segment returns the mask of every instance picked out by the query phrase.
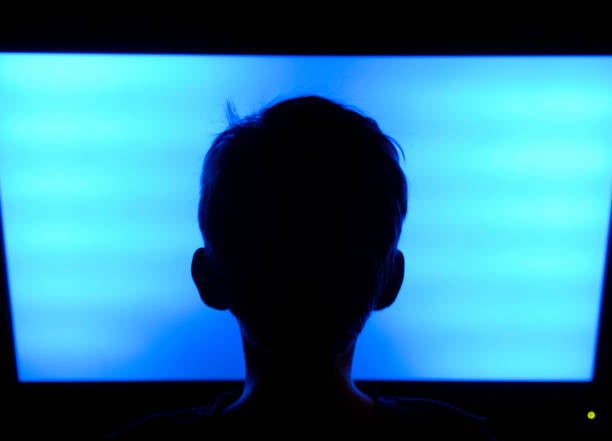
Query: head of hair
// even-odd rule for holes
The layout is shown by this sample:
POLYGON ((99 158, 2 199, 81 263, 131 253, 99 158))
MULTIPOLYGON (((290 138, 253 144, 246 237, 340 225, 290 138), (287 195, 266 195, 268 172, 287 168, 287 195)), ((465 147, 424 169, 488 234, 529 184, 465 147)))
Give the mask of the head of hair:
POLYGON ((231 300, 231 310, 250 339, 267 348, 291 345, 309 345, 314 350, 341 353, 360 333, 385 284, 407 211, 407 183, 399 162, 400 146, 382 132, 375 121, 348 107, 318 96, 304 96, 280 102, 242 120, 232 115, 229 128, 217 136, 205 157, 199 211, 199 222, 207 252, 214 261, 215 271, 224 281, 223 286, 231 300))

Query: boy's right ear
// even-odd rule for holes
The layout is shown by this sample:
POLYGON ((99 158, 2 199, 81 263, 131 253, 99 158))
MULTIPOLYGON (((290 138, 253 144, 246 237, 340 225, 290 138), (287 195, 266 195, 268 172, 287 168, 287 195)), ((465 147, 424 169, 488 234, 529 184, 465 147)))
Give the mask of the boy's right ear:
POLYGON ((390 306, 396 299, 404 279, 404 271, 405 261, 403 253, 399 250, 395 250, 391 266, 388 270, 387 283, 383 290, 380 294, 376 306, 373 310, 381 310, 390 306))
POLYGON ((226 310, 230 308, 230 297, 227 286, 224 286, 223 280, 215 270, 204 248, 198 248, 193 255, 191 270, 193 279, 199 292, 201 298, 207 306, 219 310, 226 310))

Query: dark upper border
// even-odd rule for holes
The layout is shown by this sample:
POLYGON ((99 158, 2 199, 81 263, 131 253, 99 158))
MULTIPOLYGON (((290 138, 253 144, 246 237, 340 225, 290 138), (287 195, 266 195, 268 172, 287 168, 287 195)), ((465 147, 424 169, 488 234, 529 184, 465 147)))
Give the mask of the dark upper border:
POLYGON ((279 18, 274 14, 266 15, 262 12, 254 12, 248 21, 228 13, 202 12, 187 18, 160 17, 150 18, 144 14, 128 17, 119 14, 104 18, 89 16, 74 17, 56 14, 47 18, 22 20, 6 20, 0 31, 0 52, 83 52, 87 53, 214 54, 375 55, 510 55, 550 55, 561 54, 594 55, 612 55, 612 35, 605 24, 596 22, 595 18, 581 19, 576 16, 563 23, 550 16, 530 17, 532 10, 520 18, 503 15, 491 17, 482 12, 471 15, 465 12, 444 20, 439 17, 424 17, 413 11, 379 13, 373 10, 359 20, 347 15, 332 17, 320 12, 316 18, 302 16, 303 12, 295 12, 291 17, 279 18))

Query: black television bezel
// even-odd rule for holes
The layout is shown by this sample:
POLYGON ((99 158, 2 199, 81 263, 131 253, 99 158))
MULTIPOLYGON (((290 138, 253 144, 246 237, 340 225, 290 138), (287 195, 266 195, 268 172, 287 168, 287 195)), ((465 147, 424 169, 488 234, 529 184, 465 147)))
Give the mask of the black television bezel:
MULTIPOLYGON (((424 31, 422 27, 405 32, 385 30, 374 37, 348 32, 336 34, 337 29, 319 31, 316 37, 290 28, 262 33, 255 29, 238 34, 222 32, 217 28, 204 28, 172 26, 163 30, 130 26, 110 29, 104 27, 64 26, 60 31, 51 22, 41 26, 0 31, 0 52, 164 54, 327 55, 612 55, 612 44, 603 26, 577 36, 563 28, 556 33, 541 27, 520 29, 516 32, 476 28, 459 30, 454 27, 443 30, 424 31)), ((362 382, 383 394, 426 397, 448 401, 474 413, 487 415, 493 427, 512 440, 512 433, 524 439, 540 436, 576 429, 582 431, 583 439, 595 439, 609 420, 604 416, 591 421, 587 419, 587 411, 605 411, 604 391, 609 387, 611 327, 610 292, 612 285, 612 220, 609 227, 608 243, 593 381, 587 382, 362 382)), ((102 433, 147 413, 168 409, 187 407, 209 401, 221 392, 241 387, 242 382, 95 382, 85 383, 41 382, 23 383, 18 380, 4 247, 0 195, 0 265, 1 379, 6 391, 5 400, 12 405, 13 413, 10 418, 21 423, 34 411, 44 410, 48 424, 62 430, 69 426, 76 432, 86 430, 102 433)))

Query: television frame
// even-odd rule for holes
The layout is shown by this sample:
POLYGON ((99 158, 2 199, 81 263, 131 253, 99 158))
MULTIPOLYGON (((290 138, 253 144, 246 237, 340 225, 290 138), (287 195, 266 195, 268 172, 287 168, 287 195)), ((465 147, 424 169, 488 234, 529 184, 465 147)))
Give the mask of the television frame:
MULTIPOLYGON (((104 29, 81 29, 48 34, 43 26, 34 33, 12 32, 0 39, 0 52, 163 54, 340 55, 612 55, 612 44, 597 33, 578 41, 556 33, 542 38, 539 32, 524 32, 517 38, 516 34, 496 34, 485 38, 475 30, 458 34, 449 29, 435 36, 430 33, 421 34, 416 30, 403 35, 385 32, 374 39, 341 37, 324 33, 314 39, 294 33, 282 39, 271 33, 245 39, 240 35, 218 34, 215 29, 182 31, 172 26, 164 31, 127 27, 121 32, 111 33, 104 29)), ((424 397, 450 402, 470 412, 486 416, 492 433, 499 439, 527 439, 567 434, 568 430, 580 432, 581 439, 595 439, 609 427, 609 418, 605 413, 605 392, 610 382, 612 331, 612 312, 610 302, 612 286, 612 219, 608 229, 608 241, 593 380, 589 382, 454 381, 361 382, 385 395, 424 397), (597 412, 594 419, 586 418, 589 411, 597 412)), ((239 381, 114 382, 19 382, 17 373, 3 235, 0 198, 0 318, 2 322, 0 340, 0 372, 5 402, 10 409, 7 420, 21 427, 29 421, 44 421, 49 430, 102 434, 120 427, 135 419, 153 412, 191 407, 212 401, 221 392, 238 389, 243 383, 239 381)))

